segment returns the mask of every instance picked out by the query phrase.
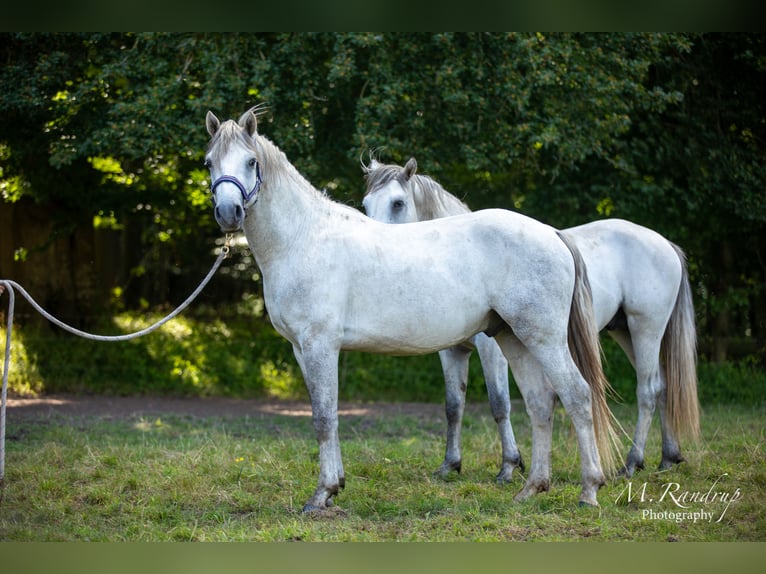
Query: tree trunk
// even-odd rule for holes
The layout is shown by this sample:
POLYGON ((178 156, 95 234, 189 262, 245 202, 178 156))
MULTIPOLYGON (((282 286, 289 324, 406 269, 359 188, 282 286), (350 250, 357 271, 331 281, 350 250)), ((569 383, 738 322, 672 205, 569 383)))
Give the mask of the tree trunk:
MULTIPOLYGON (((81 328, 89 324, 108 299, 109 287, 99 278, 94 252, 94 234, 92 223, 85 219, 69 233, 55 226, 55 211, 51 206, 41 205, 26 199, 14 203, 0 202, 0 277, 16 281, 45 309, 63 321, 81 328)), ((39 314, 20 297, 16 316, 19 321, 42 321, 39 314)))
POLYGON ((724 302, 723 306, 719 306, 712 325, 712 362, 722 362, 727 359, 728 349, 728 340, 730 336, 731 320, 731 311, 726 301, 730 289, 733 285, 734 265, 733 253, 729 241, 723 240, 719 246, 716 291, 716 295, 719 300, 724 302))

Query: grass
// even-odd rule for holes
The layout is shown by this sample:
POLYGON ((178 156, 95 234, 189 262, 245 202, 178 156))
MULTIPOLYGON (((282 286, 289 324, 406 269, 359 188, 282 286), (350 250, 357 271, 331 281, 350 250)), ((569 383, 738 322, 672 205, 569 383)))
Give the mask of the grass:
MULTIPOLYGON (((348 486, 337 499, 338 508, 318 516, 301 514, 301 507, 315 487, 318 453, 309 417, 267 416, 227 418, 199 418, 177 415, 151 419, 116 420, 80 417, 9 420, 6 459, 6 482, 0 505, 0 541, 516 541, 590 540, 595 541, 763 541, 766 534, 765 406, 710 406, 704 409, 702 442, 685 448, 688 462, 666 472, 652 472, 659 459, 659 432, 655 421, 647 453, 647 469, 629 479, 613 479, 599 492, 600 508, 579 508, 579 459, 570 424, 561 409, 555 415, 552 490, 518 505, 511 500, 521 485, 521 476, 505 487, 493 483, 500 456, 495 426, 484 408, 473 410, 465 420, 463 473, 445 481, 431 476, 443 456, 444 421, 400 415, 386 418, 342 417, 339 425, 348 486), (712 521, 672 520, 644 517, 645 511, 681 511, 669 498, 657 500, 666 486, 677 484, 680 491, 741 493, 727 509, 720 501, 693 502, 689 511, 708 510, 715 516, 712 521), (625 495, 626 485, 632 485, 632 502, 625 495), (636 494, 644 485, 645 501, 636 494)), ((523 453, 530 461, 529 426, 526 414, 518 408, 511 418, 523 453)), ((635 407, 619 404, 614 411, 629 429, 635 418, 635 407)))

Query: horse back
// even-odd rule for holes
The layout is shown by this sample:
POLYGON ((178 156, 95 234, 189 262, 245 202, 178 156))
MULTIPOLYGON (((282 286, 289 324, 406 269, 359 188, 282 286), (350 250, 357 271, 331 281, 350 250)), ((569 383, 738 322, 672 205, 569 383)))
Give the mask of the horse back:
POLYGON ((655 231, 628 221, 617 219, 595 221, 565 230, 579 248, 585 262, 592 290, 594 310, 602 328, 619 312, 649 315, 657 314, 658 307, 670 311, 675 303, 682 276, 682 265, 672 243, 655 231))

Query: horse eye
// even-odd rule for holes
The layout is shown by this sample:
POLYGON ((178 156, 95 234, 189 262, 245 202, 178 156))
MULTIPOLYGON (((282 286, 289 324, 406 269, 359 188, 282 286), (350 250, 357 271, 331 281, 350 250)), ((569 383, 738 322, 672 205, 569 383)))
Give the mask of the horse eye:
POLYGON ((211 159, 206 158, 204 161, 204 167, 208 169, 210 169, 212 166, 212 162, 209 160, 211 159))
POLYGON ((399 199, 396 199, 392 204, 392 208, 397 211, 402 209, 404 206, 404 201, 399 199))
POLYGON ((250 159, 248 162, 249 167, 253 168, 256 164, 257 163, 256 158, 250 158, 250 159))

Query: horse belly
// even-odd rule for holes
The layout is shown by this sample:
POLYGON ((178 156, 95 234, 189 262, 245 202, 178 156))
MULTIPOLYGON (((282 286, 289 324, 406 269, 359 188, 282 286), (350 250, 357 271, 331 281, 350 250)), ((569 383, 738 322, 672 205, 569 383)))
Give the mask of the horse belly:
POLYGON ((350 326, 345 330, 342 349, 394 355, 418 355, 432 353, 462 343, 487 327, 489 323, 488 316, 485 320, 469 323, 458 324, 452 320, 440 322, 400 323, 393 329, 391 325, 367 326, 350 326))
POLYGON ((374 302, 355 292, 345 326, 343 344, 345 349, 390 354, 413 355, 434 352, 462 342, 488 327, 491 316, 491 310, 479 287, 462 286, 448 291, 445 287, 451 286, 449 280, 442 280, 442 290, 433 292, 434 281, 427 289, 420 281, 391 283, 392 289, 375 292, 374 302))

